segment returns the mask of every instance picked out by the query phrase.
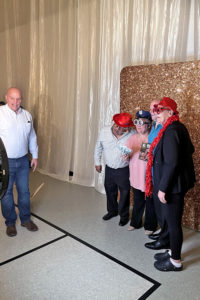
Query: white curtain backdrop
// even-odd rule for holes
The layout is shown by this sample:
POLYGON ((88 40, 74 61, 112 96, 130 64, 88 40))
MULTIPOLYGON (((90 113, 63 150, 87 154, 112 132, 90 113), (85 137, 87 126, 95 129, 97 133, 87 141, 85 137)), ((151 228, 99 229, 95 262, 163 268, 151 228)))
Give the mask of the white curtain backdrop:
POLYGON ((95 174, 93 156, 94 148, 97 136, 102 127, 110 124, 113 114, 118 113, 120 106, 120 72, 122 68, 128 65, 148 64, 192 60, 200 58, 200 0, 0 0, 0 63, 1 67, 0 84, 0 94, 2 99, 8 87, 15 86, 21 88, 24 98, 23 106, 32 113, 38 137, 39 149, 39 171, 69 182, 69 171, 73 171, 72 183, 90 186, 95 186, 97 190, 103 191, 103 175, 95 174))

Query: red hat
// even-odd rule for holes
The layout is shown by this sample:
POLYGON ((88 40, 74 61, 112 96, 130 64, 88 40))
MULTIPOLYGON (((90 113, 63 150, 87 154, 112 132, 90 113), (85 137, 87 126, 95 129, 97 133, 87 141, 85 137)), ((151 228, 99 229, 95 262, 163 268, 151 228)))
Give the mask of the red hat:
POLYGON ((134 126, 132 119, 132 115, 128 113, 124 112, 125 113, 116 114, 113 116, 113 120, 115 124, 121 127, 130 127, 134 126))
POLYGON ((176 102, 172 99, 168 97, 163 97, 158 105, 159 105, 169 108, 176 114, 178 114, 177 107, 177 106, 176 102))

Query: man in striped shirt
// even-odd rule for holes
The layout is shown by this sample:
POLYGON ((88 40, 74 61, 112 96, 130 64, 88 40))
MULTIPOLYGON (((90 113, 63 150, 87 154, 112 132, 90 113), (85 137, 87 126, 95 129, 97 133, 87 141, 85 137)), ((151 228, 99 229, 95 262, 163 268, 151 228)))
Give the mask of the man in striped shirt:
POLYGON ((95 159, 95 167, 97 172, 101 173, 102 169, 101 161, 102 157, 102 154, 104 154, 105 170, 105 180, 104 184, 107 198, 107 209, 108 213, 103 216, 103 220, 108 220, 115 216, 120 215, 120 220, 119 225, 123 226, 127 224, 129 219, 130 192, 129 171, 129 162, 122 157, 129 149, 126 149, 125 145, 129 137, 135 133, 135 130, 130 129, 133 125, 132 118, 131 114, 125 112, 123 113, 114 115, 113 118, 114 124, 110 127, 104 127, 101 131, 97 140, 95 148, 94 161, 95 159), (120 192, 119 204, 117 200, 118 193, 118 189, 120 192))

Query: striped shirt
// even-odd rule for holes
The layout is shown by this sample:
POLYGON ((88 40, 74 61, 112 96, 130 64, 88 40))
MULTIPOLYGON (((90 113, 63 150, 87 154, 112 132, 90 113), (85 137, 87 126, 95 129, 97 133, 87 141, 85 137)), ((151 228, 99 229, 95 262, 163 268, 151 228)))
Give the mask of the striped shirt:
POLYGON ((131 135, 135 134, 135 130, 132 130, 129 132, 124 133, 119 139, 112 133, 111 127, 104 127, 101 131, 98 138, 96 143, 94 155, 95 165, 97 166, 101 165, 101 163, 102 153, 104 156, 104 161, 107 166, 111 168, 116 169, 125 167, 129 165, 129 162, 124 160, 122 157, 122 153, 119 148, 120 145, 125 145, 128 139, 131 135))

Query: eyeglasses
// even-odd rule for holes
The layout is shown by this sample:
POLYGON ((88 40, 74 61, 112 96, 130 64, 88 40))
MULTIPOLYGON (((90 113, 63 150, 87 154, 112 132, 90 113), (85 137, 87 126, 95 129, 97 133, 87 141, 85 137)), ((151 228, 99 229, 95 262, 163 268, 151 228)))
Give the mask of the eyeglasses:
POLYGON ((167 110, 169 111, 169 109, 165 107, 162 107, 154 106, 153 111, 153 113, 155 113, 159 114, 164 111, 167 110))
POLYGON ((133 125, 140 125, 141 126, 145 124, 150 124, 150 122, 146 122, 140 119, 135 119, 133 123, 135 124, 133 125))

